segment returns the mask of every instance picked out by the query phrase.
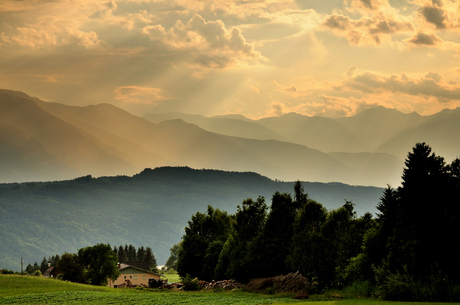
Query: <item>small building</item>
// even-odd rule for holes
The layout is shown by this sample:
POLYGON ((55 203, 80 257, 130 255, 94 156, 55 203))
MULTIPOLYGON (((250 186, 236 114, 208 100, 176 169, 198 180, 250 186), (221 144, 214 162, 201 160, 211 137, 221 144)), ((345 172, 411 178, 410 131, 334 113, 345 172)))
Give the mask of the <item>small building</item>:
POLYGON ((61 272, 59 268, 57 267, 50 267, 44 272, 43 277, 45 277, 56 278, 61 272))
POLYGON ((113 281, 109 281, 108 286, 111 287, 115 287, 124 286, 128 283, 134 286, 140 286, 140 285, 148 287, 149 285, 149 280, 151 279, 160 280, 160 275, 140 267, 121 263, 119 266, 120 275, 117 280, 113 281))

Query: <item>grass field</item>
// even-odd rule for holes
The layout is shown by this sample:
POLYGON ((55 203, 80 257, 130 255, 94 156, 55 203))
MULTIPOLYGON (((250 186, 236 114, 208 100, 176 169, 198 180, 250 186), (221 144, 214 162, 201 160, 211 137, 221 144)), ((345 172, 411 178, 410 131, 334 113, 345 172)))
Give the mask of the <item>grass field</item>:
POLYGON ((168 281, 172 283, 175 282, 179 282, 181 280, 180 277, 175 270, 171 269, 172 270, 168 270, 165 274, 160 277, 163 279, 168 279, 168 281))
POLYGON ((443 303, 426 303, 392 302, 370 299, 335 299, 331 296, 329 300, 324 300, 324 296, 312 296, 311 300, 305 301, 294 300, 290 294, 268 295, 240 292, 217 292, 209 291, 195 292, 169 291, 154 289, 119 289, 77 284, 50 279, 26 276, 8 275, 0 275, 0 304, 66 304, 85 305, 89 302, 93 304, 177 304, 187 305, 202 304, 210 305, 251 304, 265 304, 288 305, 296 304, 303 305, 307 304, 322 305, 369 305, 373 304, 382 305, 430 305, 443 303))

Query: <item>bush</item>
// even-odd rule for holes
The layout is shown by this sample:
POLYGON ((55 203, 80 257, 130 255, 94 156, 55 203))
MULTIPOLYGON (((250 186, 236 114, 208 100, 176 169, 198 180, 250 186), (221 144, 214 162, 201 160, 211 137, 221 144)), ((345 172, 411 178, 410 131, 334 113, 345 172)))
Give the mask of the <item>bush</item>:
POLYGON ((36 277, 42 276, 42 274, 40 270, 36 270, 33 274, 33 276, 38 276, 36 277))
POLYGON ((192 279, 191 275, 190 274, 186 274, 186 276, 182 278, 181 279, 183 286, 183 288, 182 289, 186 291, 191 291, 200 290, 201 288, 199 281, 197 278, 192 279))
POLYGON ((391 273, 385 263, 382 267, 374 269, 376 274, 376 278, 377 284, 375 292, 376 296, 387 300, 400 301, 414 301, 437 302, 456 302, 460 301, 460 286, 453 283, 445 276, 440 273, 434 273, 428 278, 421 280, 417 280, 407 272, 406 267, 402 273, 401 272, 391 273))
POLYGON ((3 269, 1 270, 1 274, 15 274, 15 272, 13 270, 3 269))
POLYGON ((346 298, 355 298, 366 297, 370 297, 374 295, 374 288, 371 283, 370 281, 354 281, 352 285, 345 287, 342 291, 342 295, 346 298))

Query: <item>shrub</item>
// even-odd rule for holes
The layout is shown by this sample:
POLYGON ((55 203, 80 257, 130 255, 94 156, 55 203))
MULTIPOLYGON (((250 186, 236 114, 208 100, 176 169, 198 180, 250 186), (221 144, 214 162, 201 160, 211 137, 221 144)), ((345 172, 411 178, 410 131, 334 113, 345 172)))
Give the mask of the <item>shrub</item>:
POLYGON ((3 269, 2 268, 1 274, 15 274, 15 272, 13 270, 3 269))
POLYGON ((423 279, 416 279, 408 273, 406 267, 402 273, 401 272, 391 273, 385 263, 382 267, 373 269, 375 270, 377 284, 375 292, 376 296, 387 300, 400 301, 450 302, 456 302, 460 301, 460 286, 452 282, 445 276, 438 272, 434 272, 430 277, 423 279))
POLYGON ((192 279, 191 275, 190 274, 186 274, 186 276, 180 279, 182 280, 183 287, 182 289, 186 291, 191 291, 200 290, 201 288, 199 281, 197 278, 192 279))
POLYGON ((38 276, 36 277, 42 276, 42 274, 40 270, 36 270, 33 274, 33 276, 38 276))
POLYGON ((354 281, 352 285, 345 287, 342 292, 343 296, 347 298, 371 297, 374 293, 374 288, 371 283, 370 281, 354 281))

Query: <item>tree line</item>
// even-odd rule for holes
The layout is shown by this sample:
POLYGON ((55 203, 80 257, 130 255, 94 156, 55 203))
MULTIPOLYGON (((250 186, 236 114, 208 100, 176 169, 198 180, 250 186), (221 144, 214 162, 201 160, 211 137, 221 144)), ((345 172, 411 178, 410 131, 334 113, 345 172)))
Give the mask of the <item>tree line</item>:
POLYGON ((109 280, 116 280, 120 274, 118 268, 119 263, 124 263, 145 262, 152 269, 156 268, 156 260, 151 248, 142 246, 137 249, 132 245, 118 246, 111 247, 109 244, 99 244, 79 249, 77 253, 64 253, 59 259, 56 264, 61 273, 60 278, 64 280, 80 283, 85 283, 95 285, 106 285, 109 280))
POLYGON ((394 189, 390 186, 386 188, 377 206, 378 212, 375 218, 369 212, 358 218, 352 202, 346 201, 342 207, 328 211, 319 203, 309 198, 299 181, 295 183, 293 194, 275 192, 268 208, 264 197, 244 200, 233 215, 208 205, 206 213, 197 212, 189 220, 180 244, 170 250, 179 248, 177 259, 177 271, 183 277, 190 276, 209 281, 233 278, 245 283, 254 278, 268 277, 299 271, 320 289, 339 288, 356 285, 366 290, 366 294, 388 299, 411 300, 432 300, 445 301, 460 300, 460 225, 460 159, 448 164, 425 143, 417 143, 406 159, 400 188, 394 189))
POLYGON ((150 270, 156 270, 157 264, 156 259, 151 248, 147 247, 141 246, 136 249, 132 244, 128 245, 126 243, 124 247, 120 245, 119 247, 115 246, 113 247, 113 251, 117 256, 119 264, 120 263, 137 262, 135 261, 144 262, 149 266, 150 270))
MULTIPOLYGON (((141 246, 136 249, 132 244, 111 248, 109 244, 99 244, 79 249, 77 253, 65 253, 60 256, 56 255, 48 258, 44 257, 40 265, 36 261, 33 265, 29 264, 25 269, 25 272, 30 275, 41 276, 50 267, 57 267, 61 273, 58 277, 60 279, 78 283, 83 283, 97 285, 106 285, 109 279, 115 280, 119 276, 118 267, 118 263, 128 263, 143 262, 147 264, 150 270, 157 271, 156 259, 151 248, 147 247, 141 246)), ((3 273, 15 273, 5 269, 3 273)))
MULTIPOLYGON (((44 257, 40 265, 36 262, 35 261, 33 265, 30 263, 26 266, 25 270, 24 270, 26 274, 31 275, 40 276, 45 273, 48 268, 51 267, 55 267, 60 258, 59 254, 54 256, 48 257, 49 258, 44 257)), ((3 269, 2 272, 4 274, 11 274, 18 273, 11 270, 3 269)))

